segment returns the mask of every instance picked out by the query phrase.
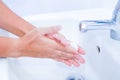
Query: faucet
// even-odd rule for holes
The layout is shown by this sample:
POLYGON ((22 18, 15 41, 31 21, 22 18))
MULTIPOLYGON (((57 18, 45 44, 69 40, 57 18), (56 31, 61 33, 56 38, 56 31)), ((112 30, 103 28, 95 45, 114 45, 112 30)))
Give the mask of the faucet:
POLYGON ((90 30, 110 30, 110 36, 112 39, 120 41, 120 0, 118 0, 117 5, 116 4, 115 8, 113 12, 112 19, 110 20, 85 20, 81 21, 79 27, 80 31, 84 33, 90 30))

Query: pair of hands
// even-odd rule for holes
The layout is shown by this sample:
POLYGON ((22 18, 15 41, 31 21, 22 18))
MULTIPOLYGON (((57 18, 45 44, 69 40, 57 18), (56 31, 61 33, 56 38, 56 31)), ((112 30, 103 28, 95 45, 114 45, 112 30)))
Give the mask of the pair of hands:
POLYGON ((36 57, 39 58, 48 58, 53 59, 58 61, 63 62, 69 66, 73 65, 78 66, 80 66, 80 63, 84 63, 86 61, 80 56, 84 54, 85 54, 84 50, 82 50, 78 45, 78 49, 77 51, 73 48, 70 46, 70 42, 66 40, 64 36, 61 35, 57 32, 62 28, 58 26, 54 26, 56 27, 42 28, 37 28, 31 31, 24 36, 19 40, 22 47, 22 48, 19 49, 21 57, 22 56, 36 57))

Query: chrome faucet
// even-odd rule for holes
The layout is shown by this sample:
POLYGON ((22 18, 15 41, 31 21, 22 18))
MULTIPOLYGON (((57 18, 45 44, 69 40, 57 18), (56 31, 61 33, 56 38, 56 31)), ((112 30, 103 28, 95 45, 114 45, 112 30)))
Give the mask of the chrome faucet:
POLYGON ((90 30, 110 30, 110 35, 112 39, 119 40, 120 42, 120 0, 118 0, 118 1, 113 13, 112 18, 111 20, 101 20, 103 21, 97 20, 85 20, 81 21, 79 27, 81 32, 86 32, 90 30))

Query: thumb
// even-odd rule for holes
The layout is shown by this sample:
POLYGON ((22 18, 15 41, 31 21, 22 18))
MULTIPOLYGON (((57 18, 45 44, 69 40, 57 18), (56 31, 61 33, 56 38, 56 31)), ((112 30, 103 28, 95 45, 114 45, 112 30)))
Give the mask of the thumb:
POLYGON ((59 26, 51 26, 53 27, 41 28, 36 28, 32 30, 23 36, 22 39, 25 39, 31 41, 35 39, 37 37, 41 35, 43 36, 44 35, 48 35, 58 33, 58 31, 62 28, 59 26))
POLYGON ((40 35, 39 34, 39 33, 37 28, 34 29, 25 34, 21 39, 25 40, 29 41, 28 42, 33 40, 40 35))
POLYGON ((43 29, 39 28, 41 34, 44 35, 50 35, 58 33, 58 31, 62 30, 61 29, 61 26, 51 26, 53 27, 41 28, 43 29))

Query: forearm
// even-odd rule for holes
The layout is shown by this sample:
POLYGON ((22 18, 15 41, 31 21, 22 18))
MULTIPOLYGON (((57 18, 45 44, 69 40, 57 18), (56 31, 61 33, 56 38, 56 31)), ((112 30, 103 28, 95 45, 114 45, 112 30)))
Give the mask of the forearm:
POLYGON ((16 35, 20 37, 27 33, 28 32, 35 28, 34 26, 26 21, 20 17, 18 16, 13 12, 0 0, 0 27, 16 35))
POLYGON ((0 38, 0 57, 18 57, 19 55, 18 51, 20 47, 19 40, 20 39, 15 38, 1 37, 0 38))

